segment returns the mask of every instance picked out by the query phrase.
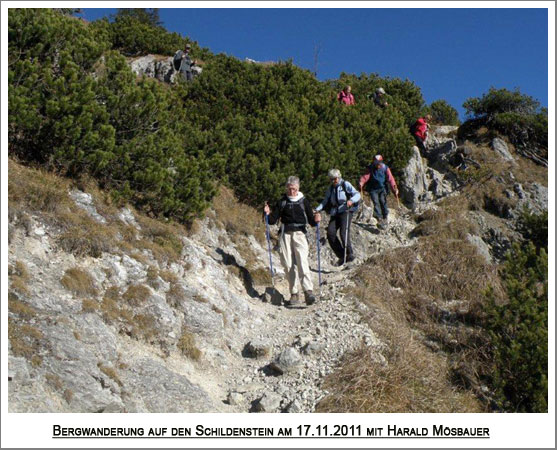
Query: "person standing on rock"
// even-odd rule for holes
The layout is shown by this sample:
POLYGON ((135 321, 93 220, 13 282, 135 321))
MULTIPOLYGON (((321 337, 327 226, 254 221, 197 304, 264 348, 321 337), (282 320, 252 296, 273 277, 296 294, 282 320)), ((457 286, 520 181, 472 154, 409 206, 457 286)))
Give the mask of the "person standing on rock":
POLYGON ((328 174, 331 184, 327 190, 324 199, 316 209, 317 212, 324 210, 330 214, 330 219, 327 231, 327 239, 336 256, 339 258, 337 265, 341 266, 346 262, 350 262, 355 259, 351 243, 350 234, 350 227, 353 213, 358 209, 358 203, 360 200, 360 194, 349 182, 342 179, 339 169, 331 169, 328 174), (340 231, 340 239, 337 235, 337 231, 340 231))
POLYGON ((299 190, 300 182, 298 177, 290 176, 286 183, 286 192, 272 211, 266 203, 263 211, 268 216, 269 224, 274 225, 279 219, 281 223, 280 248, 281 261, 288 279, 291 298, 286 306, 297 306, 300 302, 300 297, 298 291, 298 284, 301 280, 306 304, 311 306, 316 300, 313 291, 313 285, 308 260, 309 245, 306 236, 306 228, 308 224, 315 227, 321 219, 320 214, 314 214, 309 201, 299 190))
POLYGON ((368 166, 365 174, 361 176, 359 181, 360 191, 367 185, 366 189, 369 193, 374 206, 374 215, 378 221, 380 229, 386 229, 388 221, 388 216, 389 212, 387 204, 387 196, 389 187, 398 198, 398 189, 394 178, 388 166, 383 161, 383 157, 379 154, 374 157, 372 164, 368 166))
POLYGON ((351 86, 346 85, 342 91, 338 93, 337 98, 337 99, 340 104, 347 105, 355 105, 355 100, 353 95, 351 92, 351 86))
POLYGON ((175 70, 180 72, 185 81, 189 81, 193 80, 193 72, 192 68, 196 62, 192 60, 190 55, 191 49, 191 45, 187 44, 184 50, 179 50, 175 53, 173 61, 174 66, 175 70))
POLYGON ((418 118, 411 128, 411 132, 414 138, 422 156, 426 156, 428 151, 425 143, 427 139, 429 127, 429 123, 431 122, 432 115, 428 114, 424 117, 418 118))

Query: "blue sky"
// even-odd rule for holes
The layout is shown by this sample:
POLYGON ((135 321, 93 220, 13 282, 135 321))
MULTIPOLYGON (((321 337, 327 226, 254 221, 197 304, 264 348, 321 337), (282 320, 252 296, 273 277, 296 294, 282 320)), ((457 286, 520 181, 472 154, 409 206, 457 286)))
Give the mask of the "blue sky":
MULTIPOLYGON (((513 89, 517 86, 522 92, 532 96, 547 107, 548 89, 548 14, 546 9, 300 9, 218 9, 159 9, 160 16, 166 28, 191 38, 215 53, 223 53, 243 59, 247 57, 259 61, 294 59, 294 63, 312 71, 314 67, 314 48, 320 46, 317 74, 320 80, 337 78, 341 72, 354 73, 377 73, 381 76, 408 78, 420 87, 427 103, 444 98, 464 115, 462 104, 467 98, 480 96, 492 87, 513 89)), ((114 13, 116 9, 86 9, 82 15, 89 21, 114 13)))

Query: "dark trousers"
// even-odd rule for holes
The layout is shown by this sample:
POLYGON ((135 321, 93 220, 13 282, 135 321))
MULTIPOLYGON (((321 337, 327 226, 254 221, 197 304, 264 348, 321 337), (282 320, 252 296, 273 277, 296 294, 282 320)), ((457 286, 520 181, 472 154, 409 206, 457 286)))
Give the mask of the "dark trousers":
POLYGON ((348 236, 346 250, 346 254, 347 258, 353 256, 350 234, 350 226, 352 219, 353 212, 344 212, 330 218, 327 230, 327 239, 336 256, 340 259, 344 259, 345 242, 346 233, 348 228, 348 236), (337 231, 340 231, 340 239, 337 235, 337 231))
POLYGON ((370 196, 374 206, 374 216, 378 219, 387 219, 389 211, 387 205, 387 197, 385 189, 377 191, 370 191, 370 196))
POLYGON ((426 147, 424 142, 421 138, 416 135, 413 135, 414 138, 422 156, 422 157, 426 157, 426 156, 428 152, 427 147, 426 147))

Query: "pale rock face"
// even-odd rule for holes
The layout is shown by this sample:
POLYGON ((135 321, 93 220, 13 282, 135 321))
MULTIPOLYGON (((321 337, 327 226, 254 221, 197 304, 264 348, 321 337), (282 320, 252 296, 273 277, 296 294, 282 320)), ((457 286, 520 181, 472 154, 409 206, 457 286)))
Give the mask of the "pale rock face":
POLYGON ((505 141, 497 137, 492 140, 491 145, 494 151, 498 153, 504 160, 513 164, 517 164, 514 158, 511 154, 505 141))

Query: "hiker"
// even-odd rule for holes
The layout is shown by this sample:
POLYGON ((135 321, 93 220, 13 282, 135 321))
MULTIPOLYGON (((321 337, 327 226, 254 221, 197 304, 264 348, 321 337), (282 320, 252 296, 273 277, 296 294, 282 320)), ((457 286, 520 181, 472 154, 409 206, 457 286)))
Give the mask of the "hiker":
POLYGON ((422 156, 426 156, 428 151, 425 142, 427 139, 428 131, 432 116, 428 114, 424 117, 418 118, 411 128, 411 132, 414 138, 422 156))
POLYGON ((350 226, 353 214, 358 208, 358 203, 360 200, 360 194, 349 182, 342 179, 339 169, 331 169, 328 174, 331 184, 327 190, 324 199, 316 209, 317 212, 324 210, 329 213, 330 219, 327 231, 327 239, 336 256, 339 258, 337 265, 340 266, 355 259, 351 243, 350 234, 350 226), (340 231, 340 240, 337 235, 337 231, 340 231))
POLYGON ((173 61, 174 69, 180 72, 185 81, 189 81, 193 80, 193 72, 192 68, 196 63, 196 61, 192 60, 190 55, 191 49, 191 45, 187 44, 184 50, 179 50, 175 53, 173 61))
POLYGON ((286 183, 286 192, 272 211, 266 203, 264 211, 268 216, 269 224, 274 225, 280 218, 281 224, 280 247, 281 261, 288 279, 290 294, 290 301, 286 302, 286 306, 295 306, 300 303, 300 297, 298 293, 298 283, 300 279, 304 294, 306 305, 312 305, 316 299, 313 293, 313 285, 308 260, 309 245, 306 236, 306 225, 316 226, 321 219, 319 214, 314 215, 309 201, 299 190, 300 182, 298 177, 289 176, 286 183))
POLYGON ((352 93, 351 92, 351 86, 346 85, 342 91, 338 93, 337 98, 337 99, 341 104, 348 105, 354 105, 355 103, 354 97, 352 93))
POLYGON ((381 87, 378 87, 373 95, 373 103, 381 108, 384 108, 388 106, 388 104, 386 100, 382 97, 386 94, 385 90, 381 87))
POLYGON ((394 178, 388 166, 383 161, 383 157, 379 154, 374 157, 373 163, 368 166, 365 174, 361 176, 359 181, 360 191, 367 185, 366 189, 369 193, 374 206, 374 215, 379 223, 378 225, 380 229, 386 229, 388 221, 388 214, 387 197, 389 187, 397 197, 399 192, 394 178))

